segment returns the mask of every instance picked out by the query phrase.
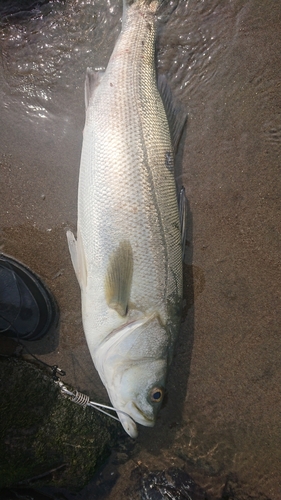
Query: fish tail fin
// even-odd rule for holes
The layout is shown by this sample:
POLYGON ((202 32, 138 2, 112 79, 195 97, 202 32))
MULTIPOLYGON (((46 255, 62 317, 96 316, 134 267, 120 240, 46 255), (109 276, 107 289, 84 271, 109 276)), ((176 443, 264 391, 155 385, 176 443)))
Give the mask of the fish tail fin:
POLYGON ((128 8, 129 7, 133 5, 136 7, 142 8, 151 12, 151 13, 155 13, 158 9, 160 5, 166 1, 167 0, 123 0, 123 13, 125 13, 128 8))
POLYGON ((138 10, 151 15, 155 15, 161 3, 162 3, 167 0, 123 0, 123 7, 122 26, 123 28, 126 24, 126 23, 128 11, 133 10, 138 10))
POLYGON ((152 6, 152 8, 155 8, 154 4, 156 4, 156 6, 163 2, 165 0, 123 0, 123 6, 126 7, 130 6, 134 4, 141 6, 152 6))
POLYGON ((123 7, 122 26, 125 26, 128 10, 132 9, 136 10, 140 10, 144 15, 144 13, 149 14, 153 16, 159 13, 159 7, 166 3, 167 0, 123 0, 123 7))

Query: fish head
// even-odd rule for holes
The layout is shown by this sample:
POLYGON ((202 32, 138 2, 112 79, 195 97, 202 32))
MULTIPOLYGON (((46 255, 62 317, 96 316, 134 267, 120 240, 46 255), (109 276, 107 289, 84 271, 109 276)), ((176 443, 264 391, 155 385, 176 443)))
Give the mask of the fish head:
POLYGON ((133 437, 136 437, 137 431, 134 432, 134 436, 126 430, 130 420, 127 415, 137 423, 149 427, 154 427, 157 415, 161 406, 164 396, 165 377, 167 368, 167 364, 165 360, 148 360, 148 361, 128 366, 120 374, 118 392, 115 393, 115 404, 116 408, 121 409, 124 413, 118 412, 119 418, 125 430, 133 437))
POLYGON ((111 337, 109 345, 104 345, 96 359, 96 364, 113 406, 116 410, 121 423, 128 434, 134 439, 137 435, 136 423, 150 427, 154 426, 158 412, 164 397, 164 391, 168 361, 168 348, 167 333, 164 327, 160 325, 155 317, 148 321, 137 321, 124 326, 116 335, 111 337))

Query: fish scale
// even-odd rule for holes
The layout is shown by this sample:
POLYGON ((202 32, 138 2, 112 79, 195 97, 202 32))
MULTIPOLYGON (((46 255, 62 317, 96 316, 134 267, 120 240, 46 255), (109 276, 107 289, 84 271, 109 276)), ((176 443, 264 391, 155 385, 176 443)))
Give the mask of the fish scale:
MULTIPOLYGON (((164 385, 173 345, 179 326, 182 285, 182 253, 179 217, 172 160, 167 167, 167 155, 172 158, 172 149, 169 127, 162 100, 157 88, 154 63, 155 39, 155 2, 137 0, 130 6, 125 5, 122 29, 104 75, 88 71, 88 99, 80 167, 78 200, 77 244, 72 234, 68 235, 72 259, 81 288, 83 325, 90 352, 113 405, 144 425, 153 425, 158 406, 149 402, 149 392, 152 388, 164 385), (131 399, 127 397, 131 384, 132 390, 131 399), (143 379, 143 387, 137 386, 143 379)), ((136 431, 121 413, 120 420, 128 433, 134 437, 136 431)))

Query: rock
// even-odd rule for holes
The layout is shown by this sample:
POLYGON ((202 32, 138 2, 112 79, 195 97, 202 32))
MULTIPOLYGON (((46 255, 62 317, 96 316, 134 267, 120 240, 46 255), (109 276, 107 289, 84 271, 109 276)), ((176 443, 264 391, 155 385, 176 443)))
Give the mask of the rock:
POLYGON ((0 488, 15 486, 46 485, 65 487, 69 490, 81 489, 90 479, 98 467, 109 453, 111 442, 112 429, 117 427, 107 418, 90 408, 84 409, 62 396, 57 386, 51 377, 32 363, 16 358, 9 358, 1 357, 0 362, 0 378, 1 382, 0 403, 1 410, 0 431, 0 488))
POLYGON ((175 468, 169 468, 168 470, 152 472, 149 473, 144 476, 142 482, 142 487, 141 496, 142 500, 164 500, 168 499, 175 500, 209 500, 209 496, 204 491, 186 472, 181 469, 175 468))
MULTIPOLYGON (((144 466, 140 464, 131 472, 129 484, 124 496, 119 496, 121 499, 130 498, 130 500, 211 500, 210 496, 199 486, 185 470, 174 466, 164 470, 154 470, 150 471, 144 466)), ((115 489, 115 493, 119 490, 115 489)), ((114 496, 110 496, 110 498, 114 498, 114 496)))

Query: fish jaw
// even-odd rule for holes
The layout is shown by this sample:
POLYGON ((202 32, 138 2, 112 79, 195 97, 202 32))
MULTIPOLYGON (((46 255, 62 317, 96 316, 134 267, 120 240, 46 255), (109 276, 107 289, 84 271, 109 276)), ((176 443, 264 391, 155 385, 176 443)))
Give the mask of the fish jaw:
POLYGON ((118 416, 121 424, 126 432, 131 438, 136 439, 138 435, 138 432, 136 422, 144 426, 151 427, 155 426, 155 419, 151 420, 147 418, 137 406, 132 401, 125 406, 123 411, 117 411, 118 416))
POLYGON ((126 415, 122 412, 117 412, 120 422, 123 427, 125 431, 132 439, 136 439, 138 435, 137 425, 136 424, 130 416, 126 415))

